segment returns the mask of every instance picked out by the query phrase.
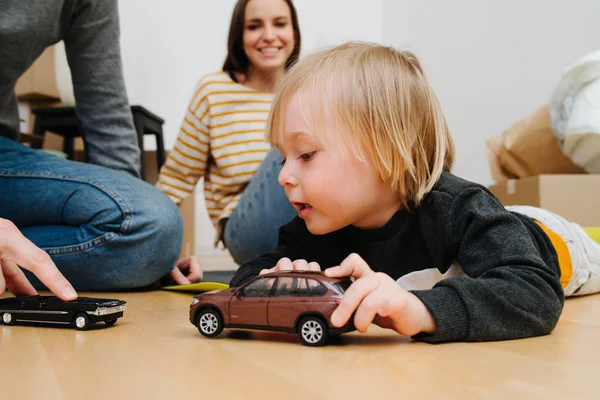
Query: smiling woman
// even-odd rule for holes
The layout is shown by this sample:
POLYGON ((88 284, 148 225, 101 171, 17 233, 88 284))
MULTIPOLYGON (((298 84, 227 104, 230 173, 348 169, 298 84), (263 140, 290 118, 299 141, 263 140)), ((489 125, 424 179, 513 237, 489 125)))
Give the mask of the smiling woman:
MULTIPOLYGON (((276 180, 281 167, 281 154, 266 142, 264 132, 274 93, 285 73, 299 58, 301 38, 296 11, 291 0, 239 0, 233 10, 228 41, 228 53, 221 72, 204 75, 199 81, 190 102, 175 145, 161 170, 157 186, 178 204, 193 191, 198 181, 204 178, 204 195, 208 213, 217 231, 216 243, 223 242, 236 262, 240 264, 276 247, 279 227, 292 219, 297 213, 287 200, 283 189, 276 180)), ((201 266, 193 256, 179 261, 171 276, 177 283, 184 284, 201 279, 201 266)))

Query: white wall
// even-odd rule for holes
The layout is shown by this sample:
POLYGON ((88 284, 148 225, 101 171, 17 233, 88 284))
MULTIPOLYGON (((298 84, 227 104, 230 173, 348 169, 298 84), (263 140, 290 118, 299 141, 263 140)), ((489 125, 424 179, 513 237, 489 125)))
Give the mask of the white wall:
MULTIPOLYGON (((303 40, 302 53, 350 39, 362 39, 413 49, 421 59, 441 102, 457 145, 456 174, 484 184, 491 183, 484 143, 486 139, 501 132, 513 123, 546 102, 563 69, 577 58, 598 47, 600 4, 599 0, 528 0, 524 1, 432 0, 296 0, 303 40)), ((132 104, 142 104, 165 119, 165 146, 170 149, 174 143, 180 123, 197 80, 202 74, 219 69, 225 56, 229 20, 235 0, 121 0, 119 4, 121 19, 121 36, 127 89, 132 104)), ((214 231, 205 212, 201 193, 198 193, 197 253, 211 253, 214 231)))
MULTIPOLYGON (((140 104, 165 119, 164 132, 166 149, 172 148, 182 119, 196 83, 202 74, 219 70, 226 55, 227 38, 229 23, 235 0, 171 0, 167 2, 160 0, 121 0, 119 4, 121 32, 121 42, 127 91, 131 104, 140 104)), ((302 50, 304 54, 322 46, 337 44, 349 38, 378 41, 382 39, 383 0, 297 0, 295 4, 298 12, 302 36, 302 50)), ((214 232, 205 210, 201 192, 197 192, 197 241, 196 250, 198 254, 214 252, 212 245, 214 232)), ((154 142, 147 142, 146 147, 153 148, 154 142)))
POLYGON ((457 146, 457 159, 454 172, 469 179, 485 184, 491 183, 485 148, 485 139, 500 133, 515 122, 546 103, 563 70, 578 58, 599 47, 600 29, 600 0, 515 0, 493 1, 465 0, 383 0, 384 43, 406 47, 416 52, 421 59, 441 102, 457 146))

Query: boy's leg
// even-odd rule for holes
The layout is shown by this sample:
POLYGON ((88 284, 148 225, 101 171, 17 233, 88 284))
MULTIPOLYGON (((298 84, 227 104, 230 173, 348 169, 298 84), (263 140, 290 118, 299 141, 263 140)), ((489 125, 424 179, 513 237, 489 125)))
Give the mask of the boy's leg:
POLYGON ((284 189, 277 181, 281 166, 282 156, 278 150, 274 149, 269 152, 246 188, 240 201, 225 225, 224 242, 236 263, 241 264, 256 257, 261 254, 273 250, 277 245, 279 227, 291 221, 298 213, 286 198, 284 189))
MULTIPOLYGON (((0 136, 0 217, 11 220, 33 243, 47 251, 61 271, 77 290, 101 290, 128 289, 146 286, 167 274, 174 265, 180 252, 182 240, 182 217, 175 204, 165 195, 147 183, 125 173, 93 165, 68 161, 47 153, 34 150, 0 136)), ((43 288, 40 282, 31 274, 25 272, 36 288, 43 288)))
POLYGON ((568 221, 558 215, 546 210, 529 206, 509 206, 505 207, 510 211, 514 211, 528 216, 544 224, 547 228, 560 236, 566 242, 571 258, 573 271, 571 281, 565 289, 565 296, 576 296, 600 292, 600 245, 590 238, 583 229, 577 224, 568 221))

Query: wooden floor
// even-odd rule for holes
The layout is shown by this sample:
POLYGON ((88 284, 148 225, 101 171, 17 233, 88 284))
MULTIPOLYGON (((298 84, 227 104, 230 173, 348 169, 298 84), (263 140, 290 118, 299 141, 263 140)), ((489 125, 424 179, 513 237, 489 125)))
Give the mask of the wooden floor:
POLYGON ((303 346, 296 335, 242 331, 226 331, 216 339, 204 339, 187 319, 191 294, 158 291, 144 293, 92 294, 97 297, 116 297, 127 301, 128 309, 116 325, 82 332, 67 328, 19 326, 0 326, 0 383, 2 399, 338 399, 428 398, 487 399, 600 399, 600 344, 600 296, 568 300, 558 327, 551 335, 532 339, 490 343, 465 343, 433 345, 412 342, 391 332, 373 326, 367 334, 353 333, 343 335, 340 340, 326 347, 314 348, 303 346))

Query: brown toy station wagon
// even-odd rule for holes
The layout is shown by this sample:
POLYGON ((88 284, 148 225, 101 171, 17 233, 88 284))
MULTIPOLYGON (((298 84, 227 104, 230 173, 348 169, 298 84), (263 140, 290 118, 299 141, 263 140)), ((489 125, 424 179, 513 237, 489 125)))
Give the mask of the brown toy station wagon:
POLYGON ((281 331, 298 334, 304 344, 311 346, 323 346, 329 337, 354 330, 353 318, 344 326, 340 328, 333 327, 330 322, 331 315, 339 303, 345 291, 353 281, 349 278, 329 278, 319 271, 281 271, 258 276, 240 287, 213 291, 197 295, 193 299, 190 308, 190 322, 196 326, 201 334, 207 337, 214 337, 220 334, 224 328, 236 328, 281 331))

